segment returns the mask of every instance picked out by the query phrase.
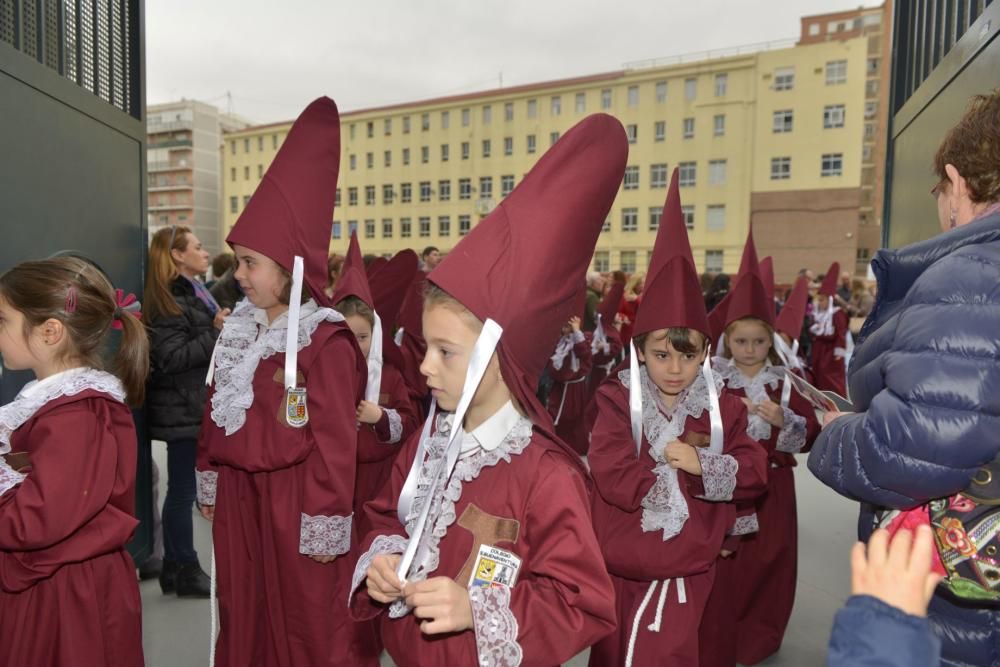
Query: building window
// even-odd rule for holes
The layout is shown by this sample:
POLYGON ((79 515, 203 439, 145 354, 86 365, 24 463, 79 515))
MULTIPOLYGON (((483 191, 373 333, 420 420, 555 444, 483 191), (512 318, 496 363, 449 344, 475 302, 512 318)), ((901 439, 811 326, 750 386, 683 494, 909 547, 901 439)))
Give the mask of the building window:
MULTIPOLYGON (((405 115, 402 119, 402 130, 403 134, 410 134, 410 117, 405 115)), ((353 124, 352 126, 351 126, 353 131, 353 124)), ((353 132, 352 137, 353 139, 353 132)))
POLYGON ((792 90, 794 87, 794 79, 795 77, 794 68, 779 68, 775 70, 773 78, 773 89, 776 91, 781 91, 792 90))
POLYGON ((660 81, 655 83, 655 99, 656 103, 661 104, 666 102, 667 98, 667 81, 660 81))
POLYGON ((392 118, 388 118, 384 120, 384 136, 391 136, 392 130, 392 118))
POLYGON ((872 161, 873 151, 873 146, 870 144, 866 144, 862 146, 863 158, 863 162, 867 163, 872 161))
POLYGON ((376 225, 374 220, 370 219, 365 220, 365 239, 374 239, 376 235, 376 225))
POLYGON ((879 74, 880 64, 880 59, 877 57, 873 57, 867 59, 867 67, 866 72, 868 76, 876 76, 879 74))
POLYGON ((715 74, 714 83, 714 93, 716 97, 722 97, 727 95, 728 79, 728 74, 726 73, 715 74))
POLYGON ((557 131, 555 131, 550 133, 550 146, 555 144, 558 140, 560 137, 560 133, 557 131))
POLYGON ((877 114, 877 102, 873 101, 865 102, 865 119, 873 119, 877 114))
POLYGON ((357 232, 358 224, 356 220, 348 220, 347 236, 349 237, 353 235, 357 232))
POLYGON ((250 142, 249 138, 244 138, 244 151, 245 153, 249 153, 250 149, 250 142))
POLYGON ((623 190, 637 190, 639 187, 639 166, 627 166, 624 173, 623 184, 623 190))
POLYGON ((662 163, 651 165, 651 177, 650 188, 665 188, 667 185, 667 164, 662 163))
POLYGON ((231 154, 234 155, 236 154, 236 143, 235 141, 231 141, 229 142, 231 154))
POLYGON ((527 118, 537 118, 537 100, 533 99, 527 100, 527 118))
POLYGON ((335 191, 335 201, 334 203, 336 209, 342 206, 341 200, 341 189, 337 188, 335 191))
POLYGON ((273 134, 272 137, 272 148, 273 150, 277 150, 278 146, 278 134, 273 134))
POLYGON ((823 123, 824 129, 840 128, 844 127, 845 121, 845 105, 828 105, 824 107, 823 118, 823 123))
POLYGON ((710 231, 725 231, 725 205, 708 205, 706 211, 706 228, 710 231))
POLYGON ((511 156, 513 153, 513 137, 504 137, 504 156, 511 156))
POLYGON ((341 239, 342 235, 342 223, 339 221, 334 221, 332 228, 332 239, 341 239))
POLYGON ((410 238, 412 234, 412 224, 410 218, 401 218, 400 223, 400 234, 401 238, 410 238))
POLYGON ((696 185, 696 162, 682 162, 678 164, 678 176, 679 186, 687 187, 696 185))
POLYGON ((654 141, 659 142, 665 141, 666 129, 666 125, 665 121, 656 121, 654 124, 654 141))
POLYGON ((686 100, 691 101, 696 100, 697 88, 697 78, 689 78, 685 80, 685 96, 686 100))
POLYGON ((450 111, 442 111, 440 116, 441 126, 442 129, 448 129, 450 126, 450 111))
POLYGON ((876 131, 876 125, 873 123, 866 123, 864 129, 864 137, 866 140, 870 140, 874 138, 876 131))
POLYGON ((249 204, 251 197, 250 195, 245 195, 242 202, 244 208, 249 204))
POLYGON ((636 269, 636 251, 620 251, 620 270, 626 273, 634 273, 636 269))
POLYGON ((793 110, 781 110, 773 112, 773 133, 788 133, 793 131, 793 110))
POLYGON ((459 200, 467 200, 471 199, 471 178, 460 178, 458 182, 459 184, 459 200))
POLYGON ((527 135, 527 143, 526 150, 528 154, 534 154, 536 151, 536 136, 532 134, 533 135, 527 135))
POLYGON ((236 174, 236 168, 232 166, 231 171, 231 182, 235 182, 237 177, 236 174))
POLYGON ((612 224, 610 214, 606 219, 602 227, 601 231, 602 233, 606 232, 610 232, 612 224))
POLYGON ((681 207, 682 217, 684 221, 686 229, 690 231, 694 229, 695 224, 694 211, 694 206, 690 205, 681 207))
POLYGON ((467 108, 461 110, 461 123, 463 127, 468 127, 471 122, 471 110, 467 108))
POLYGON ((577 93, 575 97, 575 109, 576 113, 584 113, 586 109, 586 93, 577 93))
POLYGON ((836 176, 841 176, 843 164, 843 153, 832 153, 830 154, 823 154, 821 160, 821 177, 836 176))
POLYGON ((427 181, 419 182, 419 192, 420 202, 430 202, 432 193, 431 187, 431 183, 427 181))
POLYGON ((250 176, 250 167, 248 166, 244 166, 244 180, 249 180, 250 176))
POLYGON ((550 111, 551 115, 556 116, 561 114, 561 96, 553 96, 550 101, 550 111))
POLYGON ((421 131, 430 131, 430 113, 422 113, 421 116, 421 131))
POLYGON ((826 63, 825 74, 826 72, 826 85, 836 85, 846 83, 847 75, 847 60, 839 60, 826 63))
POLYGON ((601 94, 601 106, 602 110, 609 110, 612 106, 612 89, 602 89, 601 94))
POLYGON ((365 197, 366 205, 373 206, 376 202, 376 191, 375 186, 371 185, 367 185, 365 188, 365 197))
POLYGON ((606 272, 610 270, 609 251, 597 251, 594 255, 594 271, 599 272, 606 272))
POLYGON ((382 192, 383 204, 385 205, 389 205, 393 203, 394 196, 393 187, 391 184, 385 184, 381 187, 383 188, 382 192))
POLYGON ((501 197, 505 197, 509 195, 514 188, 515 184, 515 179, 514 175, 502 175, 501 178, 501 197))
POLYGON ((374 122, 369 120, 366 124, 366 134, 368 138, 374 138, 374 122))
POLYGON ((723 159, 709 160, 709 185, 725 185, 727 178, 727 160, 723 159))
POLYGON ((705 272, 714 273, 720 273, 723 271, 724 257, 724 250, 705 250, 705 272))
POLYGON ((791 157, 777 157, 771 159, 771 165, 770 180, 786 180, 790 179, 791 165, 791 157))
POLYGON ((451 181, 446 179, 439 181, 439 189, 438 187, 439 200, 443 202, 450 201, 451 181))
POLYGON ((489 158, 491 155, 491 140, 485 138, 482 142, 482 158, 489 158))
POLYGON ((348 206, 354 206, 358 205, 358 187, 348 187, 348 206))
POLYGON ((264 149, 264 138, 262 135, 257 137, 257 150, 259 151, 263 151, 264 149))
POLYGON ((393 234, 393 220, 385 217, 382 221, 382 238, 387 239, 392 238, 393 234))
POLYGON ((724 114, 720 114, 713 117, 713 136, 725 136, 726 118, 724 114))
POLYGON ((263 165, 259 164, 257 166, 257 177, 258 179, 262 179, 264 171, 263 165))
POLYGON ((488 199, 492 198, 492 177, 480 177, 479 184, 479 194, 481 199, 488 199))
POLYGON ((461 142, 461 160, 467 160, 470 158, 471 150, 471 146, 470 142, 461 142))
POLYGON ((391 150, 385 150, 384 153, 384 167, 391 167, 391 150))
POLYGON ((467 215, 459 215, 458 218, 458 235, 461 236, 468 234, 471 229, 471 216, 467 215))
POLYGON ((410 164, 410 148, 402 148, 402 163, 404 166, 410 164))
POLYGON ((695 125, 695 118, 684 118, 683 121, 683 133, 682 135, 684 139, 691 139, 694 137, 695 125))
POLYGON ((421 146, 421 163, 425 164, 429 163, 429 146, 421 146))
POLYGON ((648 230, 655 233, 659 228, 660 220, 662 216, 662 207, 649 207, 648 230))
POLYGON ((485 105, 487 106, 482 107, 482 123, 485 125, 491 124, 492 118, 492 107, 489 105, 485 105))
POLYGON ((239 212, 239 199, 235 196, 230 196, 230 212, 234 214, 239 212))
POLYGON ((374 152, 366 152, 366 163, 367 169, 374 169, 374 152))
POLYGON ((629 107, 634 107, 638 106, 639 102, 639 87, 636 85, 632 85, 627 88, 627 103, 629 107))
POLYGON ((400 187, 401 189, 401 203, 410 203, 412 200, 412 187, 411 183, 407 182, 405 183, 401 183, 400 187))
POLYGON ((509 122, 513 121, 514 117, 514 103, 506 103, 504 109, 505 122, 509 122))
POLYGON ((450 155, 450 148, 449 144, 442 144, 440 148, 441 154, 441 158, 440 158, 442 162, 448 162, 450 155))
POLYGON ((633 207, 629 207, 627 208, 623 208, 622 213, 622 232, 636 232, 638 228, 638 209, 633 207))
POLYGON ((450 236, 450 216, 439 216, 438 221, 438 233, 440 237, 446 237, 450 236))
POLYGON ((355 154, 351 154, 350 156, 349 154, 349 166, 350 170, 356 170, 356 166, 357 162, 355 154))
POLYGON ((430 236, 431 226, 431 217, 421 217, 418 219, 419 227, 419 236, 425 238, 430 236))

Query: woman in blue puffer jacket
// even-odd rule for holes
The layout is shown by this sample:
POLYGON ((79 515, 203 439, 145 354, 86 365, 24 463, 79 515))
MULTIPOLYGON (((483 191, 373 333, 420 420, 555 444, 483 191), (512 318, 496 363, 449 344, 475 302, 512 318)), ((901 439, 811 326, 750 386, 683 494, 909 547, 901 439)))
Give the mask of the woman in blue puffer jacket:
MULTIPOLYGON (((875 513, 886 508, 907 509, 965 490, 974 472, 1000 454, 1000 90, 974 98, 962 121, 948 133, 935 156, 934 167, 940 181, 933 190, 943 235, 899 249, 878 251, 872 265, 879 285, 877 301, 859 336, 850 370, 849 389, 858 413, 828 416, 827 425, 812 448, 808 466, 821 481, 842 494, 863 502, 858 534, 865 541, 875 527, 875 513)), ((1000 610, 958 603, 936 594, 928 614, 943 645, 942 665, 1000 665, 1000 610)))

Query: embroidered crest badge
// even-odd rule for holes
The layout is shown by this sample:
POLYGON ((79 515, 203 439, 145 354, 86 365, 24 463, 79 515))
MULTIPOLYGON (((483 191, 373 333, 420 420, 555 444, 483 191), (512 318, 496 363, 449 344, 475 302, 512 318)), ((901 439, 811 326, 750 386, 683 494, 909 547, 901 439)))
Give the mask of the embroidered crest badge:
POLYGON ((292 388, 286 389, 285 402, 285 419, 288 425, 295 428, 302 428, 308 424, 307 394, 305 387, 299 388, 292 388))

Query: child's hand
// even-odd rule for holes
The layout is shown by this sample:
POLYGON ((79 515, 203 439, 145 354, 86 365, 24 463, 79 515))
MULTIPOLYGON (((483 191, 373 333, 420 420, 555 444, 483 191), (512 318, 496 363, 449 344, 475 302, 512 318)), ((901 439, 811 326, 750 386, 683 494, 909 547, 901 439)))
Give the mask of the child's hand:
POLYGON ((720 550, 720 557, 726 559, 730 558, 735 552, 724 548, 720 550))
POLYGON ((337 556, 333 555, 311 555, 308 557, 320 564, 327 564, 332 562, 336 560, 337 556))
POLYGON ((784 413, 780 405, 766 399, 759 404, 751 412, 763 418, 766 422, 779 429, 784 428, 784 413))
POLYGON ((416 618, 421 619, 420 632, 429 635, 458 632, 473 628, 472 610, 468 590, 455 583, 451 578, 440 576, 425 581, 405 585, 405 597, 407 605, 411 607, 416 618))
POLYGON ((910 530, 903 529, 896 533, 890 545, 888 532, 882 529, 876 530, 872 535, 866 548, 862 542, 855 544, 851 556, 852 582, 852 593, 856 595, 870 595, 911 615, 925 617, 929 602, 940 579, 939 575, 931 572, 932 563, 933 535, 929 526, 922 525, 917 530, 915 539, 910 530))
POLYGON ((403 586, 396 573, 396 569, 401 559, 401 554, 380 554, 374 558, 372 564, 368 569, 366 583, 369 596, 376 601, 387 604, 397 601, 403 596, 403 586))
POLYGON ((568 322, 571 328, 574 333, 581 331, 581 318, 576 316, 570 318, 568 322))
POLYGON ((702 471, 701 464, 694 447, 686 443, 677 440, 665 445, 663 457, 671 467, 684 471, 697 476, 702 476, 702 471))
POLYGON ((210 521, 214 521, 215 505, 199 505, 199 510, 202 516, 206 519, 210 521))
POLYGON ((226 319, 230 314, 232 310, 225 308, 217 312, 213 320, 213 326, 217 329, 221 331, 222 328, 226 319))
POLYGON ((362 400, 359 404, 356 413, 356 417, 359 422, 367 424, 375 424, 379 422, 382 417, 383 411, 379 406, 366 400, 362 400))

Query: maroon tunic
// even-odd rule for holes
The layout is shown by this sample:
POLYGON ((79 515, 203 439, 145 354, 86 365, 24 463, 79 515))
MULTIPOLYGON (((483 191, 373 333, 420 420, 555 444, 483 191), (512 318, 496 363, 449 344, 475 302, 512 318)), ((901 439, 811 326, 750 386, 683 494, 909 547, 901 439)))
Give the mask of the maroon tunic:
MULTIPOLYGON (((731 557, 719 560, 716 576, 716 584, 707 606, 700 633, 701 664, 705 667, 733 667, 738 663, 753 665, 779 651, 794 605, 797 576, 797 516, 793 468, 798 464, 790 451, 807 452, 821 429, 812 406, 794 390, 790 395, 789 410, 802 419, 793 421, 786 413, 786 427, 780 430, 772 426, 768 438, 760 440, 768 452, 770 466, 767 492, 756 500, 753 509, 757 530, 733 540, 731 557)), ((780 382, 774 387, 769 384, 764 387, 770 400, 780 405, 782 386, 780 382)), ((747 398, 747 388, 735 388, 727 385, 726 393, 738 398, 747 398)))
MULTIPOLYGON (((713 582, 717 557, 736 515, 735 501, 752 499, 763 492, 767 478, 766 454, 761 446, 746 435, 746 407, 736 398, 723 395, 720 399, 724 430, 723 455, 707 455, 718 461, 730 456, 737 465, 729 502, 704 500, 698 497, 718 488, 723 479, 703 458, 704 477, 699 477, 677 470, 679 485, 690 514, 679 533, 665 541, 662 530, 643 531, 642 524, 647 497, 658 478, 648 452, 651 446, 644 428, 642 455, 638 456, 631 432, 628 389, 619 378, 611 378, 602 385, 596 397, 599 412, 592 437, 589 461, 597 492, 593 494, 594 521, 609 573, 614 581, 617 597, 618 631, 593 647, 590 662, 591 666, 623 665, 633 642, 632 665, 698 665, 698 628, 713 582)), ((689 443, 706 442, 710 431, 708 410, 704 410, 699 417, 687 416, 679 439, 689 443)))
POLYGON ((28 452, 32 468, 23 482, 0 495, 0 665, 100 665, 132 667, 143 664, 140 599, 133 562, 125 548, 137 524, 134 513, 137 440, 131 413, 125 404, 89 388, 73 396, 58 397, 43 406, 11 436, 12 452, 28 452))
POLYGON ((849 326, 849 321, 846 313, 838 308, 834 312, 832 319, 833 333, 828 335, 818 335, 813 333, 811 352, 811 366, 814 379, 813 383, 817 388, 835 392, 842 396, 847 397, 846 378, 846 366, 844 357, 842 353, 838 357, 838 350, 842 351, 846 350, 846 337, 849 326))
MULTIPOLYGON (((331 601, 345 598, 353 566, 349 555, 357 457, 356 407, 362 398, 367 368, 349 329, 341 323, 321 322, 298 355, 299 385, 307 388, 308 424, 300 429, 287 425, 283 418, 283 351, 260 360, 252 377, 253 403, 245 412, 245 423, 229 435, 213 421, 212 397, 221 390, 218 384, 212 388, 199 444, 199 498, 204 504, 215 490, 214 548, 216 554, 220 628, 216 651, 217 664, 241 666, 358 665, 356 629, 341 606, 331 601), (332 564, 320 564, 305 554, 339 555, 332 564), (212 489, 212 472, 217 472, 217 489, 212 489)), ((280 329, 282 350, 286 330, 280 329)))
MULTIPOLYGON (((452 522, 439 542, 440 564, 429 576, 447 576, 465 586, 479 542, 509 550, 522 560, 519 574, 513 589, 505 589, 510 605, 492 618, 520 645, 523 666, 562 664, 611 630, 614 624, 613 593, 590 522, 585 484, 578 471, 543 433, 533 430, 527 421, 521 450, 482 468, 475 477, 461 484, 452 522), (515 624, 503 623, 511 613, 515 624)), ((371 600, 363 584, 366 556, 362 557, 351 603, 352 616, 360 620, 380 617, 381 636, 390 655, 399 667, 480 664, 477 653, 477 636, 473 630, 442 636, 424 636, 412 613, 391 619, 384 606, 371 600)), ((398 554, 405 545, 405 531, 397 516, 397 500, 418 447, 420 434, 415 433, 394 465, 391 481, 377 501, 366 506, 374 530, 364 539, 361 550, 367 552, 376 541, 394 540, 400 548, 379 551, 398 554)), ((491 657, 490 665, 512 665, 502 655, 491 657)))
POLYGON ((558 370, 550 359, 547 366, 547 370, 553 382, 548 398, 547 405, 548 412, 552 416, 557 435, 581 455, 585 455, 589 445, 589 434, 585 422, 585 412, 590 396, 588 380, 592 369, 591 334, 580 332, 580 340, 572 346, 572 354, 566 354, 558 370), (574 354, 578 362, 578 368, 574 372, 572 360, 574 354))

